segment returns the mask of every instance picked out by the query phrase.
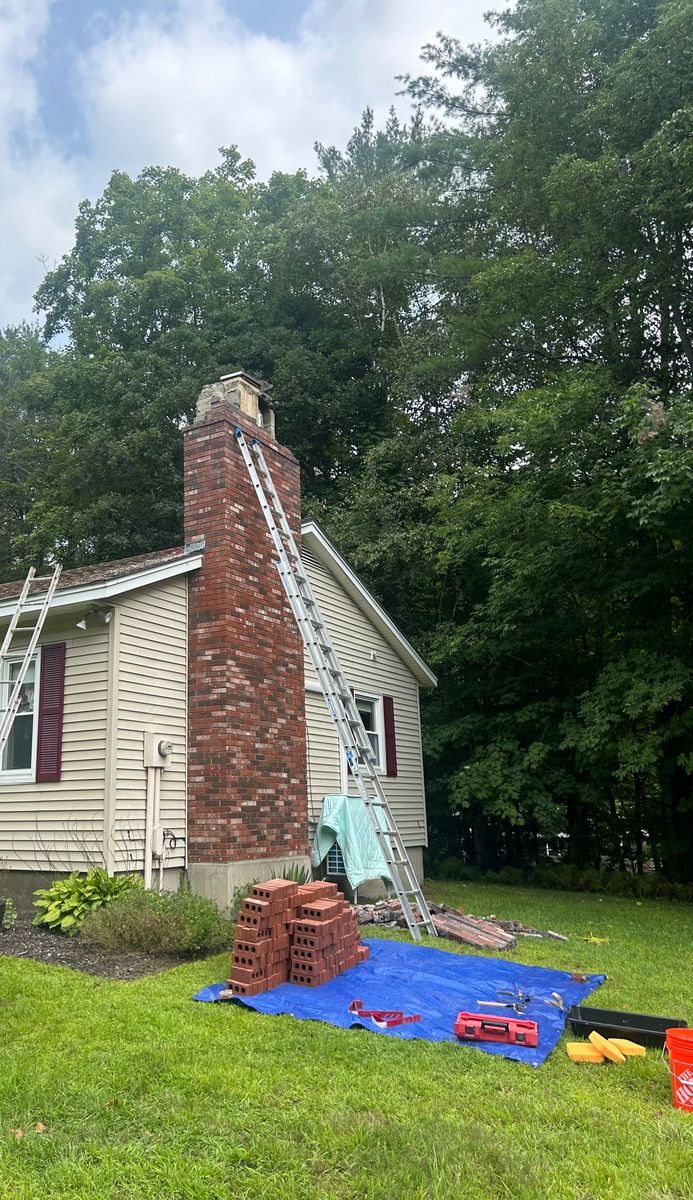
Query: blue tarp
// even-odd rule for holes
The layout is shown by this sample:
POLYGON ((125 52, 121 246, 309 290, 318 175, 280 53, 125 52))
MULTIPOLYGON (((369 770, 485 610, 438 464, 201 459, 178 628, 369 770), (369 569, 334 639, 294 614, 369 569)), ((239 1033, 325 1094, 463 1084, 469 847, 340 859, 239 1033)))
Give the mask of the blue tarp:
MULTIPOLYGON (((565 1014, 546 1003, 556 991, 568 1007, 583 1000, 606 978, 595 974, 585 983, 572 982, 570 973, 489 957, 466 955, 392 940, 368 939, 370 959, 313 990, 288 983, 254 997, 235 1001, 261 1013, 319 1020, 345 1029, 360 1027, 402 1039, 421 1038, 432 1041, 457 1041, 452 1028, 459 1011, 483 1012, 497 1016, 516 1016, 512 1011, 501 1008, 479 1008, 479 1000, 497 1001, 499 989, 519 989, 533 997, 523 1016, 537 1022, 539 1035, 537 1048, 485 1042, 459 1043, 462 1049, 476 1049, 539 1067, 556 1045, 565 1027, 565 1014), (347 1011, 351 1000, 361 999, 366 1009, 402 1009, 406 1014, 421 1013, 421 1022, 384 1029, 347 1011)), ((198 1001, 215 1001, 225 984, 211 985, 194 996, 198 1001)))

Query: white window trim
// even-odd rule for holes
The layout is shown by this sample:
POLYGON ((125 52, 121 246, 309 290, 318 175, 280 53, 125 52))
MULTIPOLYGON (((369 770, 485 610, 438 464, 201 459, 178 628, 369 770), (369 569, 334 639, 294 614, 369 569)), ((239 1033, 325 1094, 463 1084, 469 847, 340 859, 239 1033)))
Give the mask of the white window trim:
POLYGON ((373 704, 375 723, 375 728, 373 732, 377 734, 379 750, 379 761, 375 765, 375 770, 378 775, 385 775, 386 771, 385 753, 383 697, 381 695, 354 688, 354 699, 357 704, 359 699, 373 704))
MULTIPOLYGON (((30 661, 34 663, 35 672, 34 683, 34 717, 32 735, 32 748, 31 767, 25 770, 3 770, 1 766, 2 757, 4 757, 5 747, 0 758, 0 786, 30 783, 35 782, 38 739, 38 732, 40 685, 40 648, 30 661)), ((20 652, 8 656, 2 665, 2 677, 5 682, 9 677, 9 668, 11 663, 23 660, 24 655, 20 652)), ((7 699, 9 700, 10 689, 6 688, 7 699)))

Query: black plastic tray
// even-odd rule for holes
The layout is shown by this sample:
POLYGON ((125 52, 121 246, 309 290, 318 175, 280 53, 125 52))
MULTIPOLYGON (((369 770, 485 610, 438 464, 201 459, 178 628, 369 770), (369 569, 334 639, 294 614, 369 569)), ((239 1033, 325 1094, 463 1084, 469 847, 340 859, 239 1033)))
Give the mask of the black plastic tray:
POLYGON ((605 1037, 623 1037, 643 1045, 660 1046, 665 1045, 665 1033, 668 1028, 687 1028, 687 1022, 683 1019, 624 1012, 574 1005, 569 1012, 568 1017, 573 1033, 586 1038, 593 1030, 605 1037))

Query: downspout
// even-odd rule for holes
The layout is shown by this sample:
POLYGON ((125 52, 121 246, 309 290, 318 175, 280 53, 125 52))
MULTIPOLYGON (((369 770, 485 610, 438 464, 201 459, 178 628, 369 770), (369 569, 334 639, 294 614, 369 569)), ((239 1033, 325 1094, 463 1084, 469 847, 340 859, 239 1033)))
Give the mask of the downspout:
POLYGON ((152 888, 153 870, 153 858, 157 859, 159 872, 158 877, 159 891, 163 885, 164 853, 164 831, 161 826, 160 815, 161 775, 165 766, 169 765, 174 744, 163 734, 145 733, 144 742, 144 758, 147 775, 146 790, 144 853, 144 886, 148 889, 152 888))
POLYGON ((159 773, 159 768, 147 765, 145 826, 144 849, 144 889, 151 889, 152 883, 152 840, 154 825, 154 815, 156 784, 156 779, 159 773))

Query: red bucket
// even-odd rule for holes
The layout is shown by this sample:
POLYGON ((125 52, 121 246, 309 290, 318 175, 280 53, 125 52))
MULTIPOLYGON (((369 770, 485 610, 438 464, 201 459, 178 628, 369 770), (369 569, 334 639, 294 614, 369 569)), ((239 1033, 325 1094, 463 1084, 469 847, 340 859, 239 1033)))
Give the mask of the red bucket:
POLYGON ((673 1106, 689 1112, 693 1112, 693 1029, 683 1028, 674 1028, 666 1030, 666 1049, 668 1054, 672 1088, 673 1106))

